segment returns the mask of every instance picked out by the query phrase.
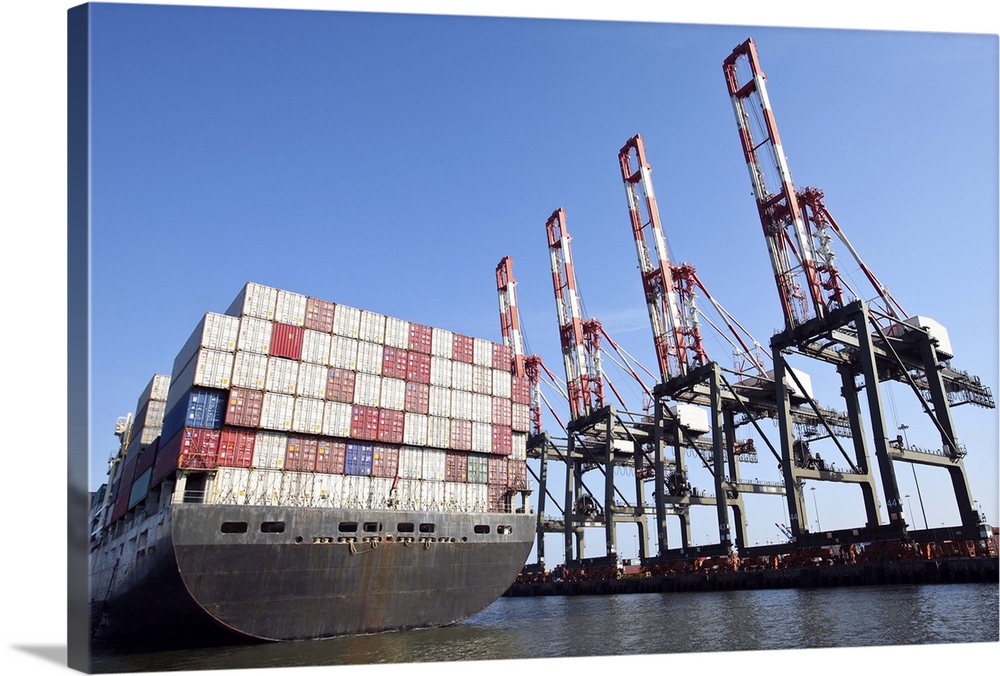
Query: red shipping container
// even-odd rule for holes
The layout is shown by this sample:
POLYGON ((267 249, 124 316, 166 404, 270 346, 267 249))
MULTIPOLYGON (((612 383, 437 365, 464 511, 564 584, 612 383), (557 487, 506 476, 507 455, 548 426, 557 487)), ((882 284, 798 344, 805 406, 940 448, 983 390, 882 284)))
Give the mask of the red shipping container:
POLYGON ((487 481, 488 485, 506 487, 508 479, 508 458, 491 456, 487 461, 487 481))
POLYGON ((431 355, 412 351, 408 353, 406 376, 405 379, 410 382, 424 384, 430 384, 431 366, 431 355))
POLYGON ((356 372, 344 369, 331 368, 328 372, 326 395, 327 400, 345 403, 353 403, 354 399, 356 372))
POLYGON ((405 412, 422 414, 427 415, 429 411, 430 386, 428 384, 416 383, 407 383, 405 392, 404 407, 405 412))
POLYGON ((453 336, 453 360, 468 363, 473 363, 474 357, 474 338, 456 333, 453 336))
POLYGON ((178 458, 178 468, 187 469, 215 469, 218 465, 218 454, 221 430, 215 430, 199 428, 186 428, 179 433, 180 441, 180 450, 178 458))
POLYGON ((245 427, 259 427, 264 394, 262 391, 252 390, 241 388, 231 388, 229 395, 228 404, 224 420, 224 424, 245 427))
POLYGON ((472 447, 472 421, 452 419, 451 424, 450 449, 455 450, 470 451, 472 447))
POLYGON ((399 348, 386 347, 383 354, 382 377, 394 378, 403 380, 407 379, 408 367, 408 351, 399 348))
POLYGON ((508 462, 508 487, 517 490, 523 490, 527 489, 527 469, 524 460, 516 460, 510 459, 508 462))
POLYGON ((432 342, 432 328, 428 326, 417 324, 411 322, 408 346, 408 350, 425 354, 431 354, 432 342))
POLYGON ((493 344, 492 365, 494 369, 509 371, 511 369, 512 351, 509 346, 500 344, 493 344))
POLYGON ((468 470, 468 454, 449 451, 447 450, 445 460, 445 480, 451 482, 466 482, 468 470))
POLYGON ((491 452, 496 455, 509 456, 512 451, 512 436, 510 426, 494 425, 492 429, 492 441, 491 452))
POLYGON ((318 438, 310 436, 290 435, 287 440, 285 460, 285 469, 289 471, 304 472, 314 472, 316 466, 318 447, 318 438))
POLYGON ((355 439, 374 441, 378 439, 379 409, 367 406, 356 406, 352 408, 351 433, 351 437, 355 439))
POLYGON ((375 444, 373 448, 373 455, 372 476, 382 478, 394 478, 398 472, 399 446, 386 444, 375 444))
POLYGON ((245 468, 249 468, 252 463, 256 434, 256 430, 249 430, 229 428, 225 428, 221 431, 219 444, 218 461, 220 466, 245 468))
POLYGON ((508 494, 508 488, 504 485, 491 485, 487 485, 488 512, 510 512, 510 498, 508 494))
POLYGON ((511 381, 511 399, 514 403, 525 404, 530 404, 530 385, 528 380, 524 377, 512 376, 511 381))
POLYGON ((378 418, 378 425, 377 440, 386 443, 401 444, 403 440, 404 419, 405 415, 404 411, 400 411, 385 409, 379 409, 378 418))
POLYGON ((147 469, 153 465, 156 454, 160 444, 160 439, 158 436, 151 445, 140 448, 135 460, 136 460, 135 476, 139 476, 147 469))
POLYGON ((492 424, 499 425, 510 426, 512 419, 512 409, 510 400, 502 397, 494 397, 492 401, 492 424))
POLYGON ((126 462, 118 480, 118 492, 111 517, 112 521, 116 521, 122 517, 127 510, 133 480, 135 476, 135 461, 126 462))
POLYGON ((300 360, 301 356, 304 332, 304 327, 275 322, 273 326, 270 347, 270 355, 296 360, 300 360))
POLYGON ((150 486, 155 486, 176 469, 180 450, 180 442, 183 429, 174 434, 172 438, 162 445, 154 462, 150 486))
POLYGON ((305 328, 326 333, 332 333, 335 309, 335 303, 308 297, 306 304, 306 310, 304 324, 305 328))
POLYGON ((344 470, 346 453, 346 442, 321 437, 317 441, 317 453, 316 458, 315 471, 319 473, 334 474, 343 474, 344 470))

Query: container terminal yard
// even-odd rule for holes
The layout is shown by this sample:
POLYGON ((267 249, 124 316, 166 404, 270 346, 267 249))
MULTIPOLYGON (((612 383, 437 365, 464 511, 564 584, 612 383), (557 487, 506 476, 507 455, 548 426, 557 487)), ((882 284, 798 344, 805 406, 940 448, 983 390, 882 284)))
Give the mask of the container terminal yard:
POLYGON ((822 189, 794 186, 754 41, 749 38, 724 59, 723 71, 785 322, 765 350, 710 293, 693 265, 671 261, 652 183, 652 168, 641 133, 625 141, 618 154, 625 194, 621 226, 631 225, 658 366, 656 375, 638 364, 604 330, 599 319, 584 317, 572 258, 567 209, 557 208, 545 222, 557 314, 570 419, 564 424, 539 388, 543 382, 559 389, 558 379, 537 355, 525 354, 511 257, 505 257, 496 268, 503 341, 513 352, 512 372, 527 377, 532 387, 528 470, 537 486, 535 555, 507 593, 511 596, 935 582, 997 581, 997 537, 972 497, 963 460, 967 452, 953 421, 952 409, 963 404, 995 409, 992 393, 977 377, 951 366, 954 355, 946 328, 929 317, 905 311, 872 269, 867 267, 824 202, 822 189), (903 507, 910 497, 899 489, 896 472, 917 465, 947 474, 961 522, 917 529, 903 507), (847 486, 863 510, 865 520, 849 528, 821 530, 818 511, 810 519, 807 481, 847 486), (886 383, 915 398, 941 444, 929 449, 908 443, 905 424, 894 430, 887 420, 886 383), (761 544, 747 538, 748 496, 771 496, 786 503, 788 524, 775 524, 785 539, 761 544), (632 375, 647 396, 642 412, 631 411, 601 367, 605 357, 632 375), (719 530, 716 542, 694 543, 690 515, 695 508, 713 512, 719 530), (839 385, 839 408, 818 403, 811 376, 824 368, 839 385), (742 479, 741 466, 761 459, 774 458, 781 482, 742 479), (708 354, 702 332, 715 331, 733 348, 736 364, 724 364, 708 354), (838 254, 860 269, 869 288, 852 288, 838 267, 838 254), (564 562, 552 567, 546 562, 546 533, 561 536, 564 562), (636 558, 621 557, 618 526, 635 531, 636 558), (602 556, 585 556, 584 532, 596 530, 605 550, 602 556), (711 485, 692 484, 693 469, 706 470, 711 485), (765 420, 777 425, 777 441, 770 440, 760 426, 765 420), (550 468, 566 468, 562 486, 549 480, 550 468), (675 518, 680 542, 668 542, 668 523, 675 518), (548 430, 542 424, 543 403, 557 423, 548 430))

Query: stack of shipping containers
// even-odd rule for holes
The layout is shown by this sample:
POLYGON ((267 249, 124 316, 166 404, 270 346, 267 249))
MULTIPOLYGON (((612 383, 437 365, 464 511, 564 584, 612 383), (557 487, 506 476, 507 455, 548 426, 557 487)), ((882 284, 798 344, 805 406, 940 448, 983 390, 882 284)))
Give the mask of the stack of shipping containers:
POLYGON ((149 480, 153 486, 175 470, 205 470, 204 499, 210 502, 469 512, 508 511, 512 493, 527 488, 525 456, 529 424, 527 380, 510 375, 511 351, 503 345, 249 282, 224 314, 207 313, 175 359, 165 403, 161 440, 149 480))
POLYGON ((113 505, 111 519, 116 520, 145 498, 151 483, 154 462, 163 428, 170 384, 170 376, 157 374, 153 376, 137 400, 135 416, 132 421, 131 430, 122 430, 129 433, 126 453, 115 481, 111 488, 110 504, 113 505))

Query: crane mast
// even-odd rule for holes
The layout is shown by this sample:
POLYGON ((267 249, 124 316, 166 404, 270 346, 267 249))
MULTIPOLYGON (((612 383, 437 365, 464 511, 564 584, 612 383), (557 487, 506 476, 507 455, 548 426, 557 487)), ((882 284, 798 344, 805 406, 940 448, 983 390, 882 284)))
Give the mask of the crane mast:
POLYGON ((784 153, 765 86, 765 77, 760 67, 755 44, 752 38, 738 46, 724 62, 724 72, 739 130, 739 135, 768 249, 786 325, 790 329, 814 317, 824 317, 828 310, 816 258, 817 254, 806 225, 784 153))
POLYGON ((566 374, 567 387, 572 419, 580 418, 603 406, 603 390, 599 359, 593 349, 600 344, 591 334, 600 326, 583 320, 580 301, 578 294, 570 244, 571 238, 566 227, 565 209, 559 208, 551 214, 546 223, 546 227, 558 321, 561 347, 566 374))
POLYGON ((514 376, 527 378, 530 390, 529 410, 531 434, 539 434, 542 430, 540 380, 542 370, 546 370, 538 355, 525 355, 523 338, 516 295, 517 282, 513 275, 513 264, 512 257, 508 255, 503 258, 496 267, 496 275, 502 340, 504 344, 511 349, 511 372, 514 376))
POLYGON ((639 264, 661 377, 664 381, 672 377, 686 375, 691 367, 704 364, 708 361, 702 342, 692 288, 687 282, 689 277, 678 278, 679 270, 671 266, 651 180, 651 167, 647 161, 642 136, 638 134, 625 143, 619 153, 619 158, 639 264))

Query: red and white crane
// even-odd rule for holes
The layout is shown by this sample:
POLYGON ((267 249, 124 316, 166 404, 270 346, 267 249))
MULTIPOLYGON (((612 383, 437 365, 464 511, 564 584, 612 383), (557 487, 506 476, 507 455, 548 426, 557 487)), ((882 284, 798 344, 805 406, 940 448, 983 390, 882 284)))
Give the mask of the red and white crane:
POLYGON ((765 370, 757 357, 763 350, 747 331, 715 300, 698 277, 694 266, 686 263, 675 265, 671 263, 655 197, 651 175, 652 171, 641 134, 637 134, 626 142, 619 152, 619 158, 639 264, 661 376, 664 381, 687 374, 692 369, 707 364, 710 360, 703 342, 700 320, 703 316, 697 304, 698 291, 708 301, 726 326, 729 336, 717 326, 711 326, 733 346, 735 352, 760 375, 765 370))
MULTIPOLYGON (((537 355, 525 355, 524 342, 516 295, 516 281, 513 275, 513 261, 509 255, 501 259, 496 269, 496 275, 500 316, 501 331, 503 342, 511 351, 511 372, 514 376, 527 378, 530 390, 529 410, 531 435, 542 432, 540 380, 543 370, 554 383, 555 378, 542 362, 541 357, 537 355)), ((554 411, 550 411, 561 428, 562 423, 554 411)))
POLYGON ((570 243, 571 238, 566 227, 566 217, 564 208, 559 208, 552 213, 546 223, 546 228, 559 328, 560 340, 566 374, 568 396, 572 420, 583 417, 604 406, 603 379, 600 362, 600 322, 584 320, 576 280, 570 243))

